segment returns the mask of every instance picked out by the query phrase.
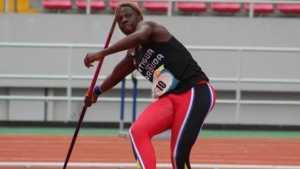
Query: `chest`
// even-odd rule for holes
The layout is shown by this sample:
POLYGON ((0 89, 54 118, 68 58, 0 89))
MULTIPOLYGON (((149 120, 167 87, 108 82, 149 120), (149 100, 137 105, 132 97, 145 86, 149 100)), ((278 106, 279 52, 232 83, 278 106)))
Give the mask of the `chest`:
POLYGON ((142 47, 138 47, 140 48, 136 48, 132 49, 131 55, 132 55, 135 65, 136 69, 147 79, 151 81, 152 81, 153 76, 153 72, 159 67, 164 64, 166 59, 164 55, 160 52, 159 51, 152 48, 142 47))

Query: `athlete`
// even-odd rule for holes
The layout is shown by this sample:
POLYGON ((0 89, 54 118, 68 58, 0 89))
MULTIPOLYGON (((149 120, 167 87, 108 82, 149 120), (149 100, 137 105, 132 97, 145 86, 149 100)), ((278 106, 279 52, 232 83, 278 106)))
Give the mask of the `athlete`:
POLYGON ((164 26, 152 21, 143 21, 143 14, 138 6, 129 2, 123 2, 115 9, 120 11, 117 17, 117 22, 120 30, 127 36, 107 48, 95 53, 88 53, 84 60, 85 66, 89 68, 94 65, 92 63, 117 52, 127 50, 126 57, 117 64, 110 75, 100 85, 96 85, 94 89, 94 93, 92 97, 85 96, 85 105, 89 107, 96 102, 100 94, 109 90, 119 83, 124 78, 135 70, 136 70, 153 84, 152 91, 152 97, 156 99, 141 114, 129 129, 129 133, 135 158, 139 169, 156 169, 156 158, 153 146, 151 141, 152 137, 165 131, 171 128, 171 161, 174 169, 191 169, 189 159, 191 150, 196 140, 203 125, 205 119, 214 106, 216 98, 214 88, 209 84, 209 79, 188 51, 164 26))

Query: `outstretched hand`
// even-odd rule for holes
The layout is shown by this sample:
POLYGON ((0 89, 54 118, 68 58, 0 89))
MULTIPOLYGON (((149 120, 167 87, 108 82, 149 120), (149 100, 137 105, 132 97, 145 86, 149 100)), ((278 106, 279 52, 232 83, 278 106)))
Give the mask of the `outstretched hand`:
POLYGON ((93 67, 93 64, 92 63, 96 62, 94 61, 99 61, 100 59, 106 57, 102 54, 101 50, 100 52, 92 53, 87 53, 87 54, 84 60, 84 63, 87 68, 93 67))

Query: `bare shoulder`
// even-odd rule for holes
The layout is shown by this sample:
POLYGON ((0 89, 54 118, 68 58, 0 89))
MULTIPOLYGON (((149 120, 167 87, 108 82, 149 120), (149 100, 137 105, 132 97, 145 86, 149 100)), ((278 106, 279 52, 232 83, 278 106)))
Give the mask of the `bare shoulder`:
POLYGON ((139 22, 137 26, 140 27, 144 26, 148 26, 152 28, 153 29, 158 27, 166 29, 165 27, 153 21, 143 21, 139 22))
POLYGON ((157 23, 152 21, 143 21, 139 22, 137 26, 139 27, 144 26, 148 26, 152 27, 157 25, 157 23))
POLYGON ((150 41, 159 42, 165 42, 169 40, 172 36, 172 34, 168 31, 166 27, 153 21, 143 21, 139 23, 138 26, 148 26, 150 27, 152 31, 151 35, 149 39, 150 41))

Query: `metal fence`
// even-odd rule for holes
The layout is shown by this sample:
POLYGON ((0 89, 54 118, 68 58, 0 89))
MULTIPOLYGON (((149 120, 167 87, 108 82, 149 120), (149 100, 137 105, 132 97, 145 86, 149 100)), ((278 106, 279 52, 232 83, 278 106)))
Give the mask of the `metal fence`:
MULTIPOLYGON (((226 47, 218 46, 220 47, 212 46, 186 46, 187 50, 214 51, 237 51, 236 58, 238 60, 236 69, 237 71, 237 78, 210 78, 210 82, 220 82, 237 83, 236 92, 236 100, 221 100, 217 99, 215 103, 230 104, 236 104, 236 109, 235 120, 238 124, 240 113, 240 108, 241 104, 270 105, 300 105, 300 101, 282 101, 250 100, 241 100, 241 83, 270 83, 293 84, 300 84, 300 79, 271 79, 249 78, 241 78, 241 62, 242 52, 300 52, 300 48, 287 48, 253 47, 226 47)), ((92 79, 92 75, 90 76, 80 76, 72 75, 71 63, 72 49, 79 48, 87 48, 96 49, 103 48, 104 45, 88 44, 77 44, 49 43, 16 43, 0 42, 0 49, 1 47, 38 48, 65 48, 69 49, 68 60, 68 65, 67 67, 68 71, 68 75, 41 75, 3 74, 0 73, 0 79, 24 79, 47 80, 68 80, 68 83, 66 87, 67 91, 67 96, 14 96, 0 95, 0 100, 25 100, 62 101, 67 101, 67 114, 70 118, 71 110, 71 101, 81 101, 84 99, 81 97, 72 97, 72 85, 71 87, 72 80, 87 80, 92 79)), ((121 97, 113 98, 105 97, 101 97, 98 101, 117 102, 121 102, 121 97)), ((137 98, 137 102, 151 102, 154 100, 150 98, 137 98)), ((137 81, 147 81, 143 77, 137 76, 137 81)), ((125 98, 125 103, 133 100, 129 98, 125 98)), ((106 76, 99 76, 98 80, 99 79, 105 79, 106 76)), ((129 75, 127 78, 130 79, 129 75)))

